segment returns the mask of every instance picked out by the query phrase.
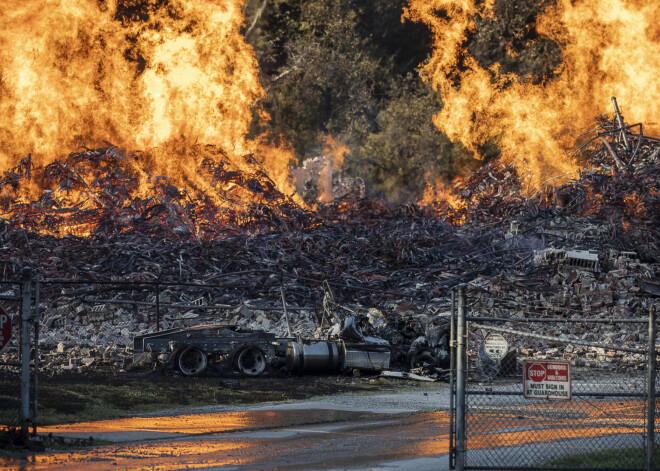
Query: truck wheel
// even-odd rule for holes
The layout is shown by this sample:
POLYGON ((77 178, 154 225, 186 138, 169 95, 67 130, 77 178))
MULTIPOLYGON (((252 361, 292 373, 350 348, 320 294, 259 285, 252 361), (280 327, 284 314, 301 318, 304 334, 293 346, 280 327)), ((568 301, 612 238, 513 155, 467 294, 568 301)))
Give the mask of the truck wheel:
POLYGON ((262 351, 256 348, 247 348, 242 350, 237 357, 236 364, 239 371, 244 374, 250 376, 257 376, 264 372, 266 365, 266 359, 262 351))
POLYGON ((409 365, 411 369, 422 367, 436 367, 438 364, 438 359, 436 355, 430 350, 424 349, 415 352, 409 355, 409 365))
POLYGON ((197 347, 188 347, 179 354, 177 362, 178 368, 183 375, 190 376, 198 375, 205 370, 208 361, 205 353, 197 347))

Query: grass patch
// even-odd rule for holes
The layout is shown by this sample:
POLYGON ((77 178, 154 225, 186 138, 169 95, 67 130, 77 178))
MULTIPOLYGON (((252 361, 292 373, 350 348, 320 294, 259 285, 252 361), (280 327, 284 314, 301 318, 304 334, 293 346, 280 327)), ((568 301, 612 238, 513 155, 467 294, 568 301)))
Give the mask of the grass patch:
MULTIPOLYGON (((253 378, 237 377, 228 378, 210 377, 182 377, 153 374, 111 374, 99 375, 70 374, 50 377, 41 376, 39 383, 39 425, 48 425, 126 417, 142 413, 209 405, 235 405, 279 401, 306 399, 322 395, 348 393, 373 393, 394 387, 398 389, 404 387, 401 383, 368 376, 357 378, 346 376, 277 376, 253 378)), ((0 379, 0 397, 17 398, 20 387, 17 379, 0 379)))
MULTIPOLYGON (((591 467, 612 468, 646 468, 646 448, 625 448, 623 449, 612 449, 595 452, 572 455, 552 460, 543 464, 543 466, 552 467, 565 467, 568 469, 575 469, 591 467)), ((656 461, 660 456, 660 446, 656 446, 655 451, 656 461)))

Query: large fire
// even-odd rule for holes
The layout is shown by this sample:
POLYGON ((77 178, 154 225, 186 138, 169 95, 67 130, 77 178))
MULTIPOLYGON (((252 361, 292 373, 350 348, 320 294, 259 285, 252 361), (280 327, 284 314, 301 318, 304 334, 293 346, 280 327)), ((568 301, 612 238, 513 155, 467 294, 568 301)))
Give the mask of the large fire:
POLYGON ((468 36, 474 29, 476 16, 487 17, 493 14, 493 1, 461 0, 411 0, 405 17, 429 24, 434 36, 434 53, 422 71, 442 96, 444 107, 435 118, 435 124, 453 140, 458 141, 478 155, 478 147, 491 140, 497 143, 506 161, 515 162, 519 173, 534 189, 551 179, 562 180, 574 175, 577 165, 568 155, 567 150, 574 146, 575 137, 592 127, 593 118, 606 110, 612 110, 610 98, 616 95, 629 122, 655 123, 660 113, 660 82, 657 78, 660 71, 660 3, 655 0, 559 0, 544 12, 536 26, 540 34, 557 42, 561 48, 563 62, 554 79, 540 84, 500 72, 499 63, 486 70, 470 54, 465 47, 468 36))
MULTIPOLYGON (((264 93, 258 79, 258 66, 252 50, 241 34, 244 20, 241 0, 102 0, 82 0, 74 2, 9 0, 0 4, 0 168, 7 171, 28 154, 35 168, 43 168, 82 146, 91 147, 107 146, 107 142, 142 154, 123 163, 139 183, 138 194, 145 197, 152 192, 154 179, 163 176, 183 190, 192 188, 204 190, 220 205, 213 183, 199 170, 203 159, 193 148, 198 144, 213 144, 219 154, 243 171, 253 171, 242 156, 253 154, 283 193, 292 194, 288 170, 292 156, 289 151, 265 144, 265 137, 247 138, 256 112, 263 120, 268 118, 257 106, 264 93)), ((2 197, 21 197, 25 201, 34 201, 42 196, 43 186, 23 177, 18 186, 3 185, 2 197)), ((87 205, 99 205, 87 196, 87 205)), ((88 178, 85 185, 94 183, 88 178)))
MULTIPOLYGON (((256 228, 255 219, 265 215, 266 226, 274 219, 296 220, 294 205, 301 202, 291 182, 290 163, 294 157, 285 145, 275 146, 269 136, 250 134, 255 119, 269 120, 259 103, 265 93, 258 79, 258 63, 244 37, 244 0, 80 0, 75 2, 6 0, 0 4, 0 172, 0 215, 23 227, 57 235, 90 234, 101 225, 122 232, 121 223, 152 221, 158 213, 170 232, 209 237, 233 226, 256 228)), ((561 47, 563 63, 552 78, 540 83, 501 72, 498 64, 486 69, 467 51, 466 42, 476 26, 476 18, 494 15, 494 1, 462 0, 412 0, 403 17, 429 24, 434 36, 433 54, 421 71, 440 93, 445 107, 434 119, 439 129, 474 152, 491 140, 501 148, 503 166, 513 165, 521 180, 520 191, 556 186, 573 177, 579 165, 568 154, 579 134, 590 128, 594 117, 611 107, 610 97, 617 96, 628 122, 654 123, 660 113, 660 4, 653 0, 558 0, 545 10, 534 27, 561 47)), ((444 201, 450 222, 461 223, 470 207, 466 197, 436 179, 422 204, 444 201)), ((348 148, 327 137, 328 163, 319 180, 320 202, 332 202, 332 173, 341 164, 348 148)))

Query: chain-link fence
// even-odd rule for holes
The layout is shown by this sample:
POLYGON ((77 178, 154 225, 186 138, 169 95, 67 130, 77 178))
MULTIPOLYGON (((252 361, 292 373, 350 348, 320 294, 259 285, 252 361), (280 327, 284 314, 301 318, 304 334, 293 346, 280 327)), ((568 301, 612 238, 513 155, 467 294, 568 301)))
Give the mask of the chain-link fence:
POLYGON ((39 366, 38 356, 39 282, 38 275, 26 267, 21 281, 0 281, 0 346, 2 350, 0 357, 0 430, 7 433, 6 439, 13 443, 27 440, 29 426, 36 435, 38 374, 39 366))
MULTIPOLYGON (((246 329, 265 330, 275 328, 281 329, 281 315, 266 315, 271 312, 279 313, 284 307, 259 301, 255 303, 238 303, 253 286, 236 283, 159 282, 160 278, 151 281, 99 280, 81 277, 74 279, 40 279, 36 271, 28 269, 26 280, 18 279, 0 281, 0 306, 6 309, 12 322, 12 337, 0 355, 0 430, 18 426, 24 431, 27 425, 34 431, 39 419, 35 405, 38 401, 39 383, 38 372, 67 373, 103 371, 106 366, 120 368, 134 360, 129 350, 136 334, 207 324, 235 324, 246 329), (29 342, 26 356, 21 342, 22 319, 27 312, 29 342), (29 381, 22 375, 23 370, 28 371, 29 381), (25 366, 23 359, 24 355, 29 360, 25 366)), ((280 277, 269 289, 277 292, 283 303, 296 303, 286 307, 290 311, 311 311, 321 320, 315 306, 302 305, 301 300, 310 301, 293 290, 282 293, 283 282, 280 277)), ((314 320, 305 315, 300 317, 298 324, 309 329, 314 320)), ((214 278, 225 278, 236 275, 223 273, 214 278)), ((42 378, 42 388, 48 384, 48 378, 42 378)), ((260 274, 263 270, 250 270, 260 274)))
MULTIPOLYGON (((649 319, 582 319, 569 316, 549 318, 494 318, 472 313, 465 320, 462 338, 457 337, 456 442, 452 463, 458 469, 508 470, 541 469, 653 469, 654 446, 649 454, 647 439, 653 437, 656 408, 651 408, 649 417, 648 397, 655 397, 654 388, 649 388, 649 378, 655 383, 655 375, 649 375, 650 358, 648 354, 649 337, 656 338, 649 319)), ((457 334, 461 335, 460 307, 457 334)))
POLYGON ((10 427, 20 427, 20 366, 4 363, 0 363, 0 421, 0 430, 10 427))
MULTIPOLYGON (((0 359, 0 430, 10 427, 18 427, 20 423, 20 385, 21 367, 17 357, 3 355, 0 359)), ((20 324, 19 320, 21 308, 21 299, 19 295, 21 290, 21 283, 1 282, 0 287, 0 351, 7 352, 18 349, 20 332, 20 324)))

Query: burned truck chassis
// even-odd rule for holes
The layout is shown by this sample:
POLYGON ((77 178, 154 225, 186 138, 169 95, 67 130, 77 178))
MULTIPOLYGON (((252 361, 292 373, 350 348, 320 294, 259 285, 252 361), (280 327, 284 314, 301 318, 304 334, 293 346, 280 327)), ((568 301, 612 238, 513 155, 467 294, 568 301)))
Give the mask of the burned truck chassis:
POLYGON ((138 336, 133 339, 133 354, 150 353, 153 360, 158 360, 187 376, 193 376, 202 373, 207 367, 210 361, 229 360, 233 368, 248 376, 256 376, 262 374, 268 366, 276 367, 280 365, 286 353, 286 346, 291 339, 281 338, 266 332, 251 330, 244 330, 228 324, 216 324, 182 328, 175 328, 138 336))
POLYGON ((284 368, 291 373, 332 373, 356 370, 365 371, 380 371, 388 368, 390 360, 390 346, 387 341, 371 337, 329 340, 310 340, 299 337, 279 337, 274 334, 255 330, 245 330, 229 324, 215 324, 173 329, 137 336, 133 340, 134 355, 149 354, 154 361, 159 361, 186 376, 200 375, 211 364, 229 365, 231 370, 247 376, 259 376, 269 369, 277 370, 284 368))

